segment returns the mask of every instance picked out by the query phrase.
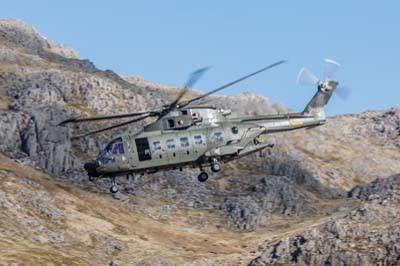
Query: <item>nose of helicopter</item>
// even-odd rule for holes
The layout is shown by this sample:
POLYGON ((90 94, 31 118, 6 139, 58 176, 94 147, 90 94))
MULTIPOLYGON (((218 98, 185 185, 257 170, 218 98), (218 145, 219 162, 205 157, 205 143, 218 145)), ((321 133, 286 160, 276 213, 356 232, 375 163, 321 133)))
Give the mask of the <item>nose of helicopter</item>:
POLYGON ((89 176, 91 176, 95 177, 99 176, 99 173, 97 172, 98 162, 96 160, 92 160, 90 161, 89 161, 84 164, 84 168, 87 172, 89 176))

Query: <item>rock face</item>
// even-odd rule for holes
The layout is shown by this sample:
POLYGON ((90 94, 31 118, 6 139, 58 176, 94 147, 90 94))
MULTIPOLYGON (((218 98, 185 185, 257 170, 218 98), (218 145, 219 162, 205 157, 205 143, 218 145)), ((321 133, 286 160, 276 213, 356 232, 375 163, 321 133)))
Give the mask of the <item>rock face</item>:
POLYGON ((54 44, 50 42, 46 39, 41 36, 36 30, 19 20, 11 19, 0 19, 0 38, 4 39, 10 43, 18 44, 20 46, 24 47, 29 53, 39 55, 48 52, 54 53, 67 58, 78 58, 77 53, 73 50, 69 48, 63 47, 62 45, 54 44))
POLYGON ((400 174, 386 179, 378 179, 370 184, 363 186, 358 186, 348 193, 352 197, 361 199, 364 203, 358 208, 341 217, 332 218, 325 224, 308 230, 298 235, 281 239, 278 243, 273 244, 268 241, 261 246, 262 254, 248 265, 254 266, 275 265, 396 265, 400 264, 399 252, 400 248, 400 222, 398 218, 400 213, 400 174))
MULTIPOLYGON (((217 211, 218 215, 216 221, 233 230, 252 231, 267 225, 273 215, 288 217, 299 218, 318 213, 313 205, 317 199, 311 199, 305 190, 288 177, 280 176, 267 176, 261 172, 246 176, 238 174, 234 177, 221 176, 213 175, 207 184, 197 182, 195 170, 186 170, 182 172, 176 171, 156 174, 152 176, 137 176, 132 180, 120 179, 120 184, 123 189, 123 194, 133 194, 137 198, 145 199, 157 202, 167 200, 169 204, 155 210, 149 210, 148 205, 136 206, 140 211, 156 219, 161 220, 171 217, 181 206, 186 206, 199 211, 217 211)), ((107 192, 109 186, 104 186, 101 191, 107 192)))
POLYGON ((222 209, 227 211, 226 219, 229 227, 244 230, 253 230, 257 228, 261 225, 266 225, 272 214, 276 212, 282 215, 289 216, 304 215, 312 213, 313 211, 309 203, 308 197, 296 187, 294 182, 289 178, 282 176, 268 176, 260 179, 259 183, 255 183, 252 187, 252 192, 242 196, 236 197, 226 197, 222 205, 222 209))
MULTIPOLYGON (((125 111, 136 111, 147 106, 159 105, 162 101, 160 97, 144 96, 144 90, 125 81, 110 71, 99 71, 90 62, 78 59, 70 53, 68 49, 64 50, 57 49, 30 27, 17 20, 0 20, 0 51, 6 58, 8 53, 15 54, 0 64, 0 100, 2 106, 0 126, 8 129, 0 134, 7 142, 2 143, 0 151, 14 157, 27 155, 42 168, 53 174, 58 175, 76 167, 81 167, 81 158, 77 158, 72 152, 70 139, 71 135, 71 128, 56 126, 61 121, 70 115, 77 114, 111 113, 125 111)), ((91 142, 82 144, 84 151, 90 151, 99 147, 91 142)))
POLYGON ((277 145, 265 160, 263 166, 266 172, 275 175, 284 175, 294 177, 300 182, 307 184, 318 191, 323 191, 332 194, 325 189, 334 188, 342 192, 350 190, 356 184, 372 182, 375 178, 389 176, 400 172, 400 156, 398 144, 400 137, 400 107, 394 107, 388 110, 380 111, 371 111, 355 115, 342 115, 327 119, 327 124, 316 129, 291 132, 270 136, 277 145))

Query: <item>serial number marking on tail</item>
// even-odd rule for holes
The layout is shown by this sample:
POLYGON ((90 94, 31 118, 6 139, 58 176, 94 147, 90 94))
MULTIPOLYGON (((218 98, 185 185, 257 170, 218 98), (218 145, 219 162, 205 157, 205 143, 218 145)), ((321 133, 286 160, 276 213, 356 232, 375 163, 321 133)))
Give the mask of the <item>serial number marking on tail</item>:
POLYGON ((300 126, 304 124, 304 121, 302 120, 294 120, 290 121, 290 124, 293 126, 300 126))

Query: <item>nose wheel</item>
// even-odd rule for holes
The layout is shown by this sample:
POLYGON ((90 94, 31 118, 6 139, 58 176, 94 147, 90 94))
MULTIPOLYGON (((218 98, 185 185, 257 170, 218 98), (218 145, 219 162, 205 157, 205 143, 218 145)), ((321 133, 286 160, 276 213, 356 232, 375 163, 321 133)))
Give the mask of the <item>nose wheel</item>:
POLYGON ((114 194, 118 192, 119 190, 118 185, 117 185, 115 177, 112 177, 112 186, 110 188, 110 192, 114 194))

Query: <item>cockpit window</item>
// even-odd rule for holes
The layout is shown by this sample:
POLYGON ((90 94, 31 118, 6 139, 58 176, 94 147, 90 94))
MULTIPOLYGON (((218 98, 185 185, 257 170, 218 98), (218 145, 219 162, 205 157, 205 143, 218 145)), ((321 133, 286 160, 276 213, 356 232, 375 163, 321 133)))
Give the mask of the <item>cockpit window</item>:
POLYGON ((121 154, 125 154, 123 142, 121 137, 120 137, 113 140, 109 143, 106 146, 99 154, 98 157, 101 158, 110 158, 114 155, 121 154))
POLYGON ((113 154, 122 154, 126 153, 124 151, 124 147, 122 142, 118 143, 113 144, 113 154))

